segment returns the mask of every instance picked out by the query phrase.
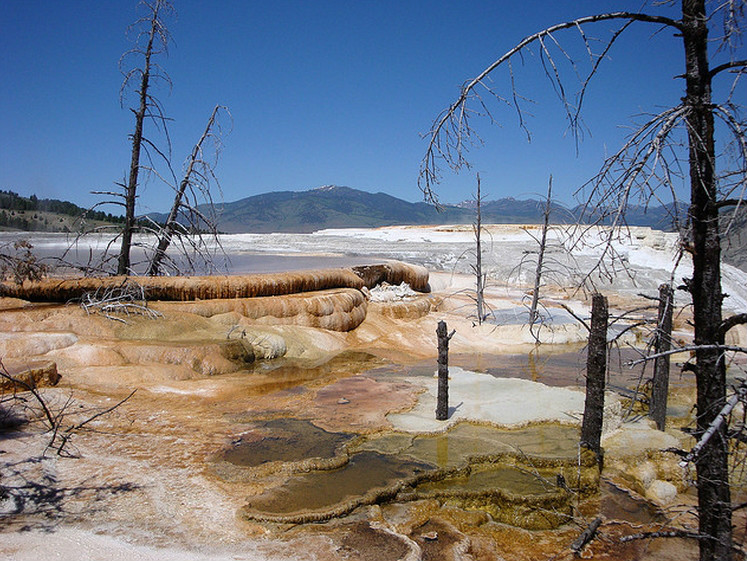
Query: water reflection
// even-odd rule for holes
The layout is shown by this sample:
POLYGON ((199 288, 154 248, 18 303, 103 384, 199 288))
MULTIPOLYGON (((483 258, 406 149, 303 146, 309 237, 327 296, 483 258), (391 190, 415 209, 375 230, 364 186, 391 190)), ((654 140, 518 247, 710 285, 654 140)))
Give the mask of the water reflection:
POLYGON ((555 486, 548 481, 526 470, 503 466, 492 466, 488 469, 473 470, 467 475, 418 485, 418 491, 424 493, 444 491, 454 492, 463 491, 476 491, 494 489, 503 489, 520 496, 537 495, 556 490, 555 486))
MULTIPOLYGON (((517 378, 539 382, 552 387, 585 387, 586 349, 579 345, 541 345, 532 348, 528 353, 497 355, 477 353, 468 355, 455 354, 450 356, 450 364, 469 370, 487 373, 500 378, 517 378)), ((624 387, 634 385, 640 377, 642 367, 629 368, 630 361, 640 358, 640 352, 634 349, 613 347, 608 354, 608 384, 616 385, 624 387)), ((435 370, 435 361, 430 361, 430 364, 422 363, 412 368, 412 372, 420 372, 424 374, 430 369, 430 376, 435 370)))
POLYGON ((253 467, 274 461, 297 462, 309 458, 328 458, 334 456, 344 444, 353 438, 353 434, 327 432, 315 426, 309 421, 297 419, 276 419, 259 423, 257 428, 243 436, 218 457, 223 460, 238 466, 253 467))
POLYGON ((250 375, 242 377, 245 383, 242 391, 247 395, 266 395, 277 392, 283 391, 295 393, 302 393, 306 391, 309 384, 331 383, 338 379, 369 370, 381 365, 385 361, 369 353, 354 351, 345 351, 331 358, 326 358, 319 361, 309 361, 298 359, 287 359, 283 358, 259 362, 246 372, 250 375))
POLYGON ((445 433, 413 436, 391 433, 371 438, 357 446, 355 450, 373 450, 385 453, 406 455, 417 460, 433 464, 441 468, 456 467, 466 464, 470 457, 484 455, 519 452, 527 456, 560 459, 574 458, 578 452, 579 427, 554 424, 545 424, 516 429, 500 429, 492 426, 460 423, 445 433))
POLYGON ((354 455, 344 467, 334 470, 316 472, 295 477, 279 489, 269 491, 251 500, 248 505, 250 509, 269 514, 285 514, 324 510, 368 493, 376 489, 381 489, 433 467, 425 463, 370 451, 354 455))

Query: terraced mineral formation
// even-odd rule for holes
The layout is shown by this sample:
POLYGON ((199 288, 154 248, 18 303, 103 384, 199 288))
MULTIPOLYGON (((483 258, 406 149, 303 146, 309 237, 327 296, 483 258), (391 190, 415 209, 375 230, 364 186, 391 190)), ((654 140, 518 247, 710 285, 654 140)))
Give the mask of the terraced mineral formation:
POLYGON ((91 277, 72 279, 46 279, 19 284, 9 281, 0 282, 0 296, 40 302, 64 302, 80 298, 86 293, 121 287, 127 283, 135 283, 143 288, 148 300, 189 301, 196 300, 276 296, 331 289, 372 287, 382 282, 393 284, 408 283, 415 291, 430 292, 427 270, 422 267, 396 262, 386 264, 348 268, 261 274, 220 276, 199 276, 155 277, 133 276, 91 277))
POLYGON ((248 298, 214 299, 189 302, 159 302, 151 306, 154 310, 187 312, 207 317, 234 312, 257 323, 273 325, 280 324, 297 325, 344 332, 352 330, 359 326, 366 317, 367 301, 361 291, 349 288, 327 290, 319 292, 307 292, 282 296, 272 296, 248 298))
MULTIPOLYGON (((309 432, 309 427, 294 420, 283 420, 267 426, 288 428, 290 433, 269 439, 253 431, 250 438, 235 444, 220 455, 216 472, 235 480, 241 478, 241 469, 225 469, 225 462, 246 466, 246 477, 279 472, 299 474, 281 486, 269 489, 250 499, 242 514, 249 520, 283 524, 317 522, 343 516, 362 506, 396 501, 400 503, 433 499, 469 510, 480 510, 488 513, 497 521, 528 529, 553 529, 572 519, 571 502, 596 491, 599 485, 599 469, 592 453, 577 453, 578 430, 570 429, 574 438, 563 438, 562 453, 553 452, 548 456, 542 454, 548 445, 531 446, 535 431, 541 434, 546 430, 543 425, 513 431, 463 423, 455 428, 453 435, 445 434, 438 437, 435 455, 419 444, 433 439, 428 436, 403 437, 385 452, 380 450, 382 441, 376 437, 356 443, 340 434, 311 429, 312 442, 318 442, 317 446, 288 447, 294 440, 309 432), (482 454, 469 454, 470 447, 452 446, 451 460, 443 464, 442 445, 455 444, 464 439, 480 442, 482 454), (523 446, 512 448, 510 441, 530 444, 525 451, 523 446)), ((390 441, 397 435, 385 435, 382 439, 390 441)))

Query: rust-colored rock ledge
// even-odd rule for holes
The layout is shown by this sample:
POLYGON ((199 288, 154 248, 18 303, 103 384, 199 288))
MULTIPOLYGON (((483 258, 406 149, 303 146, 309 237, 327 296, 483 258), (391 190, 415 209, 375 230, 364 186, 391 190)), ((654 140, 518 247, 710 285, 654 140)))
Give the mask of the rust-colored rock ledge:
POLYGON ((359 267, 262 274, 218 276, 155 277, 137 276, 90 277, 71 279, 44 279, 40 281, 27 281, 20 285, 9 281, 0 283, 0 296, 40 302, 64 302, 82 297, 86 293, 120 287, 129 282, 134 282, 143 288, 148 300, 187 301, 213 299, 246 298, 269 296, 278 296, 306 292, 345 288, 361 289, 365 286, 371 287, 384 281, 394 285, 406 281, 415 291, 429 292, 428 271, 422 267, 396 262, 384 264, 359 267))

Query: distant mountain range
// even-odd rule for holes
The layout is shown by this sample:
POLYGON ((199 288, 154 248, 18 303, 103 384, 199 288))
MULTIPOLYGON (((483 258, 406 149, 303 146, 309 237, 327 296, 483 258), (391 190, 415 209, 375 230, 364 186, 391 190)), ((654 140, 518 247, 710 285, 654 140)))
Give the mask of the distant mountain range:
MULTIPOLYGON (((382 193, 370 193, 342 186, 326 186, 304 191, 272 192, 217 205, 219 231, 229 233, 311 232, 322 229, 408 225, 470 224, 475 220, 475 201, 468 201, 451 205, 444 205, 440 212, 433 206, 423 202, 413 203, 382 193)), ((0 231, 9 230, 68 232, 102 225, 115 226, 123 222, 123 217, 88 211, 70 202, 21 196, 11 191, 0 191, 0 231)), ((481 203, 483 223, 537 223, 542 222, 545 202, 536 199, 518 200, 510 197, 481 203)), ((723 260, 747 271, 747 209, 743 208, 734 216, 728 208, 724 215, 724 232, 721 243, 723 260)), ((626 214, 627 224, 633 226, 648 226, 663 230, 672 230, 673 205, 646 208, 629 204, 626 214)), ((576 223, 583 210, 581 206, 570 208, 553 202, 551 218, 553 223, 576 223)), ((161 213, 151 213, 147 217, 162 223, 168 215, 161 213)), ((684 217, 686 208, 680 208, 679 217, 684 217)), ((585 213, 587 221, 595 213, 585 213)))
POLYGON ((727 232, 722 238, 721 243, 723 260, 747 272, 747 211, 743 210, 733 217, 733 222, 729 224, 727 232))
MULTIPOLYGON (((282 191, 266 193, 218 205, 218 227, 221 232, 229 233, 308 232, 330 228, 376 227, 409 224, 413 225, 466 224, 475 221, 475 202, 469 201, 454 205, 443 205, 440 211, 432 205, 422 202, 412 203, 384 193, 371 193, 343 186, 326 186, 304 191, 282 191)), ((503 198, 498 200, 483 201, 481 207, 483 223, 541 223, 545 204, 542 200, 503 198)), ((632 206, 628 209, 627 220, 629 225, 651 226, 663 230, 671 228, 671 208, 661 206, 650 208, 632 206)), ((552 221, 556 223, 575 222, 575 217, 582 211, 580 207, 568 208, 553 202, 552 221)), ((157 221, 165 220, 166 214, 150 214, 157 221)))

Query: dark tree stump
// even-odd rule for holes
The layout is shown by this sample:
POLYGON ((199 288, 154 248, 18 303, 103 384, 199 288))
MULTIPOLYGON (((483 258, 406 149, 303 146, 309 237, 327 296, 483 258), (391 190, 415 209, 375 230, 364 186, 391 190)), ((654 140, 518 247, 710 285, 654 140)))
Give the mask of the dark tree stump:
POLYGON ((448 335, 447 324, 443 321, 439 321, 436 332, 438 337, 438 388, 436 414, 436 420, 448 420, 448 402, 449 398, 448 393, 448 378, 449 374, 448 367, 448 349, 449 341, 454 332, 448 335))
MULTIPOLYGON (((653 384, 649 415, 655 422, 658 430, 665 430, 670 366, 670 355, 656 357, 654 366, 653 384)), ((665 353, 671 349, 671 339, 674 297, 673 290, 669 284, 662 284, 659 288, 659 302, 657 328, 655 336, 655 355, 665 353)))
POLYGON ((586 394, 581 436, 581 444, 593 451, 601 463, 602 453, 600 444, 603 420, 607 349, 608 306, 606 297, 596 292, 592 297, 592 312, 588 345, 586 389, 586 394))

